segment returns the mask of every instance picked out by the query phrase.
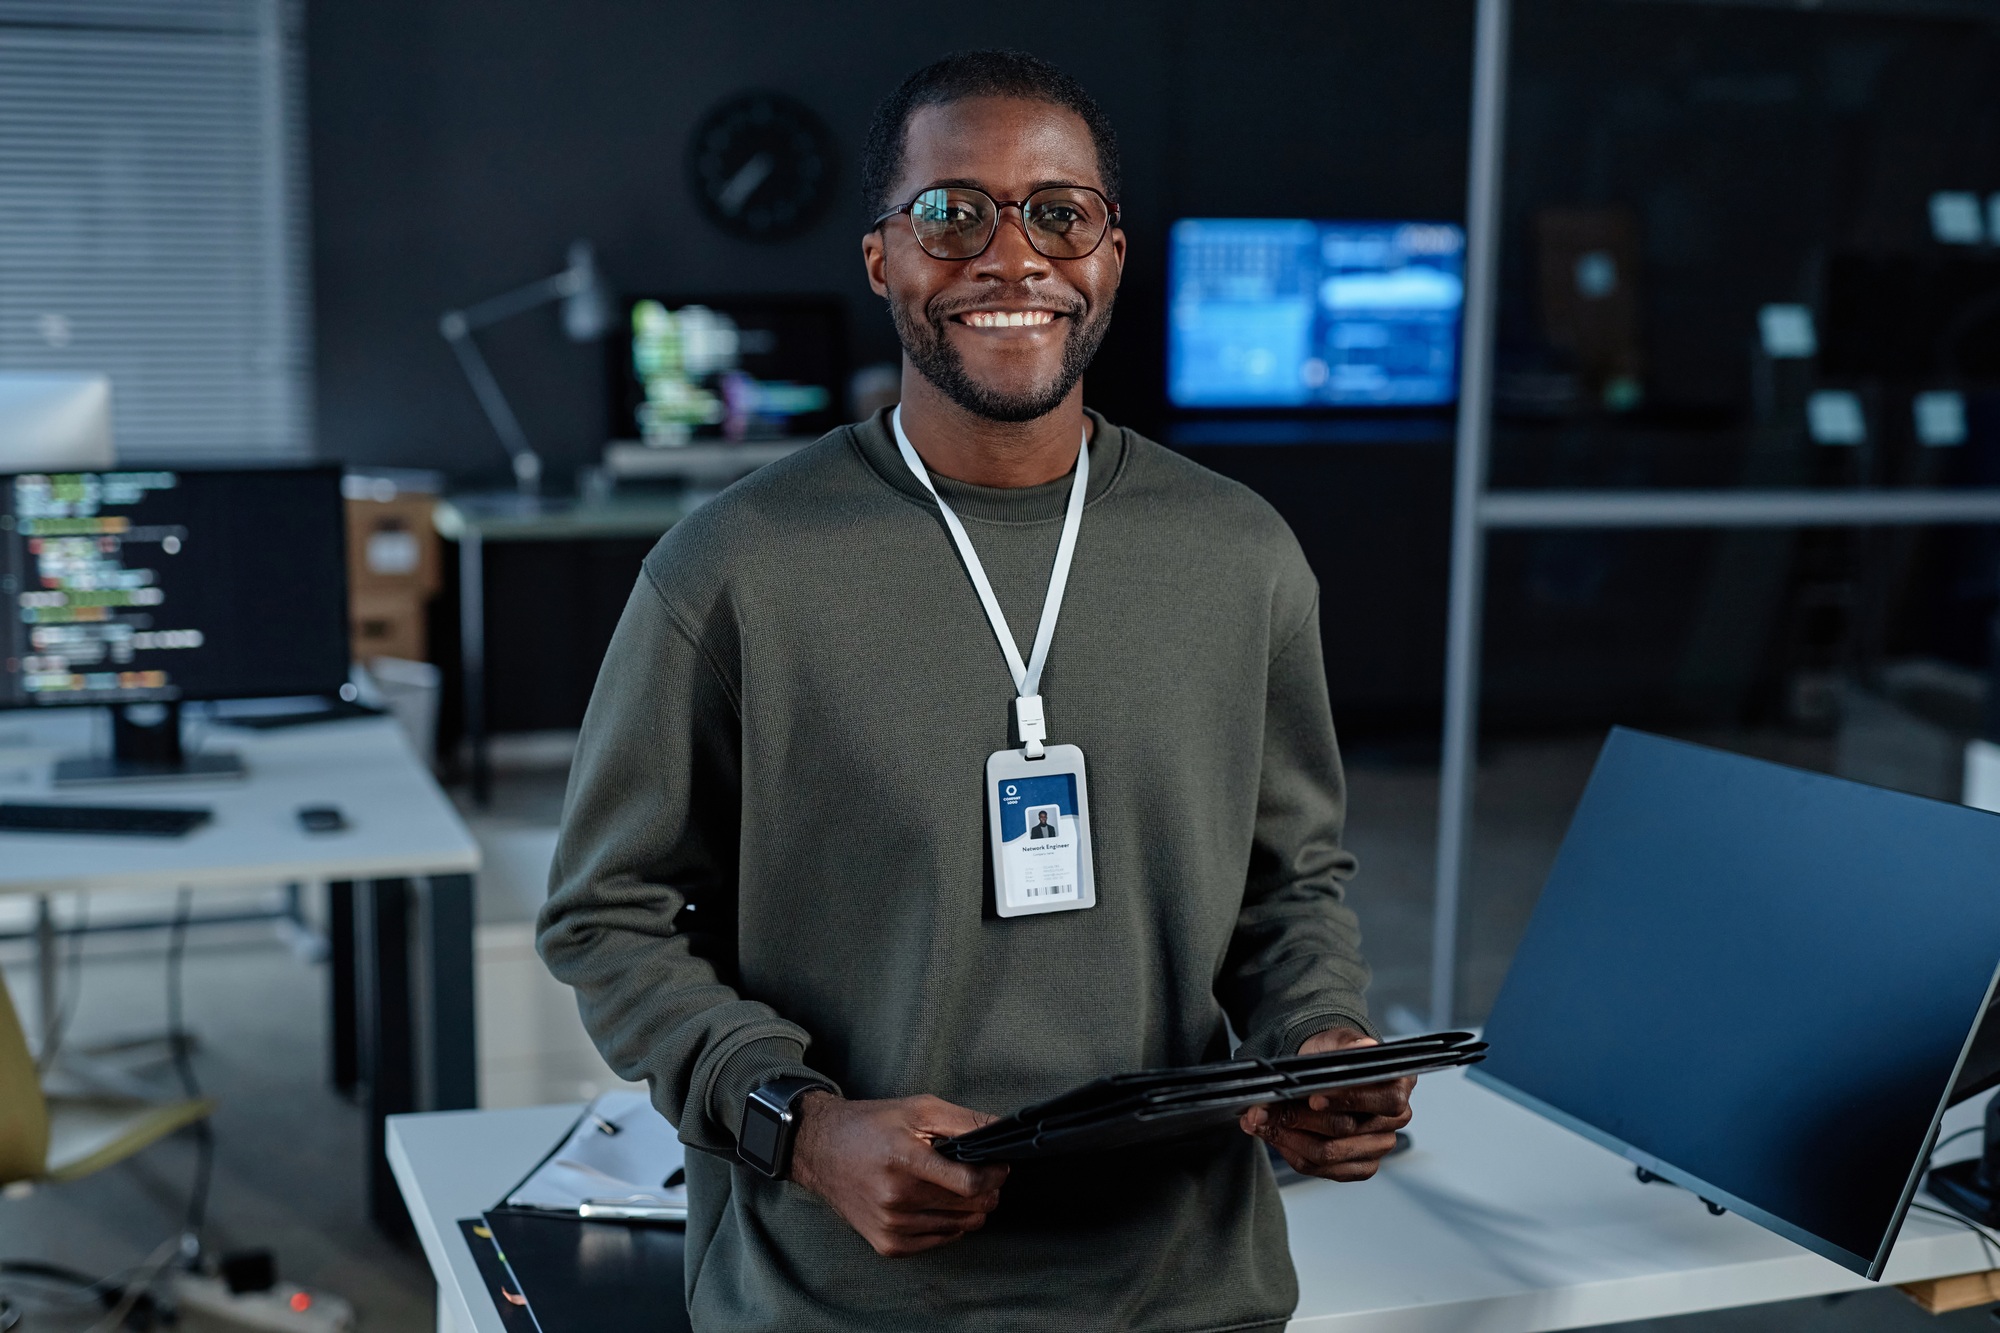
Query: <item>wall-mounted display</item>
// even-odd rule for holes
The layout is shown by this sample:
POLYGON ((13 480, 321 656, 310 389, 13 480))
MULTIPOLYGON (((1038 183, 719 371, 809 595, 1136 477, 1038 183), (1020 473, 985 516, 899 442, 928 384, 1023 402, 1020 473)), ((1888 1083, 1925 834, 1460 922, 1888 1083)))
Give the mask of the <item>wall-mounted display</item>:
POLYGON ((1285 219, 1183 219, 1174 225, 1169 248, 1168 398, 1176 408, 1401 408, 1447 406, 1456 398, 1460 317, 1463 293, 1464 234, 1455 224, 1428 222, 1337 222, 1285 219))

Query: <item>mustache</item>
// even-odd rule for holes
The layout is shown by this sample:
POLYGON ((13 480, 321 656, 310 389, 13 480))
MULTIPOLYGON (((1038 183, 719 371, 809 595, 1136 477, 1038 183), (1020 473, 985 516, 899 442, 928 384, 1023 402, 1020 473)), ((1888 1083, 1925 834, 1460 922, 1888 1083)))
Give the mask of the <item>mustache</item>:
POLYGON ((994 304, 1013 305, 1038 305, 1073 318, 1082 317, 1088 305, 1080 295, 1021 287, 1011 287, 986 292, 975 298, 949 299, 942 296, 926 307, 926 314, 935 323, 941 323, 952 316, 969 311, 991 308, 994 304))

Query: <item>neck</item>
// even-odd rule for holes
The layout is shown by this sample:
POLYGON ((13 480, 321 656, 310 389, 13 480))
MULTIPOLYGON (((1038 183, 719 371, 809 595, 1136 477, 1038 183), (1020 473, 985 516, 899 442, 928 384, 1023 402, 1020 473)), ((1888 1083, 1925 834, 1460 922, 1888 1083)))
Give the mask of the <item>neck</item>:
POLYGON ((903 367, 901 407, 904 432, 930 472, 955 480, 995 488, 1025 488, 1054 481, 1068 474, 1076 464, 1079 445, 1088 428, 1080 383, 1055 409, 1041 417, 1025 422, 996 421, 971 413, 941 393, 906 360, 903 367))

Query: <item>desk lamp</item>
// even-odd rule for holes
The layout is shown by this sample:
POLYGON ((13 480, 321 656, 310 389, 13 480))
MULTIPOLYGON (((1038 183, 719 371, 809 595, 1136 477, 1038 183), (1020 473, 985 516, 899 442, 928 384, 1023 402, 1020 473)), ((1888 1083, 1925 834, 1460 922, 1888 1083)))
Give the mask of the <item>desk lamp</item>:
POLYGON ((440 333, 451 346, 483 410, 510 455, 520 495, 531 499, 539 493, 542 465, 472 336, 476 330, 560 300, 564 331, 572 342, 587 342, 602 336, 609 323, 611 302, 588 241, 578 240, 569 247, 565 270, 462 309, 447 310, 439 320, 440 333))

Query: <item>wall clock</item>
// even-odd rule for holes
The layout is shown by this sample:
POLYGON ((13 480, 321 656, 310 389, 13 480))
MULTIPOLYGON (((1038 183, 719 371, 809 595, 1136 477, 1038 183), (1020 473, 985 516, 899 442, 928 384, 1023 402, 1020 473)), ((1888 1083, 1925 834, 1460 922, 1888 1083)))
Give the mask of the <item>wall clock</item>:
POLYGON ((812 225, 823 211, 834 180, 835 153, 831 131, 817 114, 796 99, 775 92, 753 91, 729 98, 710 110, 693 132, 688 145, 687 164, 690 185, 706 216, 724 231, 747 240, 774 241, 794 236, 812 225))

